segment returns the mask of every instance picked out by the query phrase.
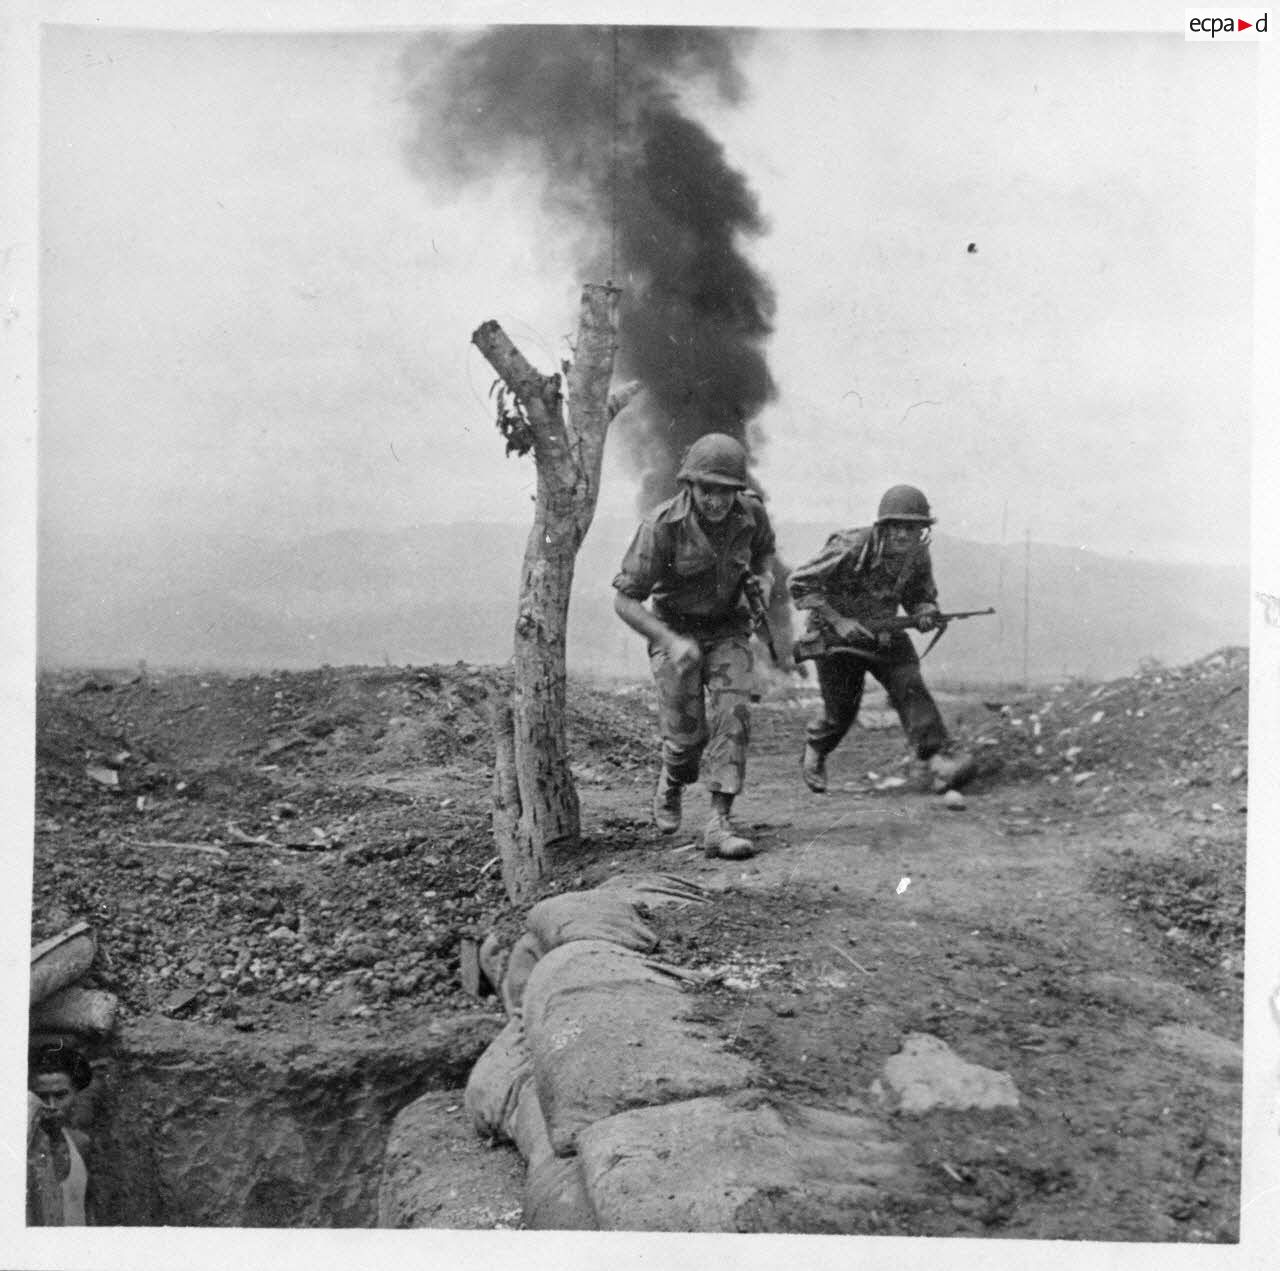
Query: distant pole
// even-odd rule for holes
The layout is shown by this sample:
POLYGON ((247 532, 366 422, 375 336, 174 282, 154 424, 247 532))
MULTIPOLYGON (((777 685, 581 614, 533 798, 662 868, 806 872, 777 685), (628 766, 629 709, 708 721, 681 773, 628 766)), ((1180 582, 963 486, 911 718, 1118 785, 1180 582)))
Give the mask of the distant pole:
POLYGON ((1003 623, 1004 613, 1003 589, 1005 573, 1005 555, 1007 540, 1008 503, 1007 498, 1003 505, 998 569, 997 590, 997 636, 1000 646, 1002 664, 1005 646, 1004 641, 1005 636, 1003 623))
POLYGON ((1029 648, 1030 602, 1031 553, 1030 530, 1028 526, 1025 537, 1024 576, 1024 612, 1023 635, 1023 667, 1022 680, 1024 689, 1029 688, 1029 648))

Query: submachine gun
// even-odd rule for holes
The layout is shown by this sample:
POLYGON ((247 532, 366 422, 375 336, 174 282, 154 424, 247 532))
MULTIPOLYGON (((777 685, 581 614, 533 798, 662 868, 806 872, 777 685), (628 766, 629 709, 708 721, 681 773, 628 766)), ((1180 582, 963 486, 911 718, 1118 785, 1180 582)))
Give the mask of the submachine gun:
POLYGON ((761 585, 756 576, 747 571, 742 578, 741 587, 750 611, 753 632, 764 642, 775 665, 778 665, 778 657, 761 585))
MULTIPOLYGON (((832 634, 825 635, 819 632, 803 636, 794 642, 793 651, 796 664, 838 652, 855 653, 874 660, 879 654, 864 642, 840 640, 832 634)), ((862 624, 879 641, 896 632, 917 628, 917 619, 912 616, 896 616, 887 618, 863 620, 862 624)), ((947 624, 952 621, 994 614, 996 609, 990 607, 982 610, 939 613, 935 615, 936 633, 921 657, 925 656, 945 631, 947 624)))

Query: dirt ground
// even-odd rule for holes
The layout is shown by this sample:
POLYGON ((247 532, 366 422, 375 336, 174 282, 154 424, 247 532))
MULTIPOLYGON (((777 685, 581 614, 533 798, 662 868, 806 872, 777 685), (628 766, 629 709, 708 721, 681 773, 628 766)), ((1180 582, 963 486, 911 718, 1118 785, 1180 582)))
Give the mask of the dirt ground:
MULTIPOLYGON (((687 832, 664 840, 647 823, 656 730, 647 685, 572 687, 570 741, 584 809, 584 844, 546 883, 547 892, 591 885, 621 871, 660 869, 698 880, 717 893, 711 905, 655 915, 666 959, 709 973, 695 1008, 730 1044, 757 1058, 779 1090, 818 1106, 880 1109, 928 1181, 926 1189, 861 1212, 772 1214, 773 1230, 1119 1240, 1232 1241, 1237 1233, 1248 661, 1244 650, 1223 650, 1184 668, 1149 667, 1109 684, 1066 683, 1025 692, 940 692, 946 719, 982 763, 960 809, 910 785, 897 724, 876 698, 831 762, 831 792, 815 797, 800 784, 797 761, 813 690, 792 681, 769 686, 755 710, 751 784, 736 810, 762 851, 742 864, 705 860, 694 843, 706 796, 691 789, 687 832), (1021 1095, 1017 1110, 904 1116, 883 1103, 882 1066, 913 1031, 939 1036, 966 1060, 1008 1073, 1021 1095)), ((314 1021, 362 1033, 477 1008, 460 974, 464 939, 516 933, 524 914, 507 903, 487 825, 492 756, 484 701, 492 669, 455 667, 333 669, 248 676, 88 672, 43 675, 38 692, 33 941, 85 917, 100 933, 93 983, 116 993, 131 1017, 168 1014, 244 1032, 304 1032, 314 1021)))

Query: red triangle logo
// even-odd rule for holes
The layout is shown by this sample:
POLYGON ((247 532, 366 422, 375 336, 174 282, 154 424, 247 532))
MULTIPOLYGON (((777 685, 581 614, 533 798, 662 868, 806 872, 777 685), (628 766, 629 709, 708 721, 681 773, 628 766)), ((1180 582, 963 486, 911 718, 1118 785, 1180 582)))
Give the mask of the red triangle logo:
POLYGON ((1252 23, 1244 20, 1237 20, 1237 31, 1244 31, 1252 28, 1252 23))

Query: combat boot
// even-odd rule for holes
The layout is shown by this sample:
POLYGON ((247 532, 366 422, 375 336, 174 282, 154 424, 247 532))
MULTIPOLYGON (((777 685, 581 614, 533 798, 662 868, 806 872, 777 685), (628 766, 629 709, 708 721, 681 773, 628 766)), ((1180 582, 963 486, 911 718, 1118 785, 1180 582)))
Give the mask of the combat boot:
POLYGON ((825 765, 825 756, 817 751, 811 744, 806 744, 801 759, 802 778, 810 791, 820 794, 827 791, 827 779, 825 765))
POLYGON ((674 834, 681 825, 683 784, 673 779, 664 764, 659 775, 653 801, 653 817, 656 828, 663 834, 674 834))
POLYGON ((909 760, 908 769, 908 779, 910 783, 910 788, 919 793, 932 793, 934 788, 933 784, 934 779, 931 767, 931 760, 916 758, 909 760))
POLYGON ((943 793, 950 789, 957 789, 972 779, 976 771, 976 764, 971 754, 960 750, 950 750, 934 754, 928 761, 928 768, 934 793, 943 793))
POLYGON ((708 857, 718 857, 735 860, 749 858, 756 853, 751 841, 735 833, 732 828, 728 814, 717 810, 712 813, 703 834, 703 844, 704 854, 708 857))

